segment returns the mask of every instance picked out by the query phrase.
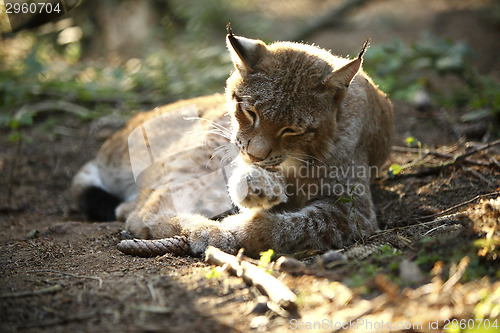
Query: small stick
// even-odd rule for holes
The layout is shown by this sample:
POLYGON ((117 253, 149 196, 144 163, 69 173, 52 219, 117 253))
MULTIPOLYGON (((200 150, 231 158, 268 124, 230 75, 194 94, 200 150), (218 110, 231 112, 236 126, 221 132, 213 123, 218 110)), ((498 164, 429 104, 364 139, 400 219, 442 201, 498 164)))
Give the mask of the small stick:
POLYGON ((64 275, 71 276, 77 278, 82 278, 91 279, 95 280, 99 282, 99 288, 103 287, 102 286, 103 280, 99 277, 95 276, 91 276, 79 275, 67 272, 60 271, 54 270, 47 269, 43 270, 39 270, 29 271, 30 272, 36 273, 41 272, 50 272, 59 274, 64 275))
POLYGON ((16 292, 0 295, 0 299, 7 298, 11 298, 22 297, 38 295, 46 293, 50 293, 60 291, 64 288, 59 284, 57 284, 52 286, 36 290, 28 291, 22 291, 16 292))
POLYGON ((494 192, 488 193, 480 195, 478 195, 469 200, 462 202, 447 209, 438 213, 430 215, 420 217, 418 220, 422 220, 426 219, 431 218, 445 214, 446 214, 451 211, 471 203, 477 200, 477 199, 498 195, 500 195, 500 191, 496 191, 494 192))
MULTIPOLYGON (((476 196, 469 200, 460 203, 442 211, 438 213, 417 218, 417 222, 418 221, 424 220, 440 216, 461 207, 471 203, 479 199, 494 196, 500 195, 500 191, 496 191, 494 192, 488 193, 476 196)), ((446 216, 442 216, 442 218, 437 218, 433 220, 405 226, 394 228, 384 230, 372 235, 368 239, 375 238, 379 236, 393 231, 405 229, 417 226, 420 226, 434 223, 442 221, 445 217, 446 219, 453 218, 459 218, 465 216, 463 212, 452 214, 446 216)), ((389 223, 389 225, 399 221, 397 220, 389 223)))
MULTIPOLYGON (((454 219, 463 218, 467 216, 465 212, 458 212, 460 213, 456 213, 439 217, 430 221, 422 222, 414 224, 398 227, 384 230, 370 236, 368 239, 373 239, 390 232, 402 230, 414 227, 428 225, 440 222, 447 220, 454 219)), ((443 225, 438 226, 443 228, 443 225)), ((428 232, 424 234, 425 236, 428 232)), ((435 229, 439 227, 434 228, 435 229)))
MULTIPOLYGON (((414 173, 398 174, 393 177, 412 177, 423 176, 427 175, 434 174, 451 165, 455 165, 459 163, 463 163, 467 161, 466 158, 478 152, 488 149, 492 147, 500 144, 500 139, 497 139, 477 148, 465 153, 455 156, 451 158, 446 161, 434 166, 432 166, 424 170, 419 172, 414 173)), ((430 152, 423 151, 423 156, 415 161, 410 163, 406 168, 412 167, 425 158, 430 152)))
POLYGON ((491 159, 494 165, 495 164, 500 170, 500 162, 493 156, 492 155, 491 159))
MULTIPOLYGON (((393 146, 391 151, 408 153, 415 154, 420 154, 425 155, 425 157, 432 155, 438 157, 452 159, 455 157, 454 155, 447 153, 440 152, 435 150, 406 147, 397 146, 393 146)), ((486 166, 490 165, 490 163, 468 159, 465 159, 461 162, 474 165, 486 166)))
POLYGON ((460 155, 456 157, 451 161, 449 162, 454 163, 463 159, 480 151, 482 151, 488 149, 492 147, 500 144, 500 137, 499 139, 492 141, 482 146, 472 150, 471 151, 460 155))
POLYGON ((426 154, 444 158, 453 158, 454 156, 450 154, 447 153, 443 153, 435 150, 407 147, 397 146, 393 146, 391 151, 408 153, 419 154, 426 154))
POLYGON ((485 177, 480 173, 475 170, 468 168, 464 168, 465 171, 482 181, 486 183, 490 186, 494 186, 495 184, 493 183, 485 177))
POLYGON ((450 290, 453 286, 457 284, 463 275, 466 269, 470 262, 470 258, 466 256, 464 257, 463 257, 459 263, 455 273, 452 274, 447 281, 443 284, 442 289, 443 292, 446 292, 450 290))
POLYGON ((240 260, 235 256, 226 253, 214 247, 209 246, 205 253, 205 261, 208 263, 220 266, 227 265, 229 272, 242 278, 246 283, 254 285, 263 293, 269 296, 270 300, 281 306, 283 308, 289 311, 294 311, 297 307, 296 302, 297 298, 295 294, 287 287, 274 277, 252 264, 244 260, 240 260))
MULTIPOLYGON (((452 214, 443 216, 442 216, 427 222, 423 222, 415 225, 413 226, 419 226, 431 224, 444 221, 456 219, 463 218, 467 217, 467 214, 464 212, 460 212, 452 214)), ((440 228, 444 228, 447 224, 443 224, 438 226, 431 229, 425 233, 424 232, 424 236, 429 234, 439 229, 440 228)))

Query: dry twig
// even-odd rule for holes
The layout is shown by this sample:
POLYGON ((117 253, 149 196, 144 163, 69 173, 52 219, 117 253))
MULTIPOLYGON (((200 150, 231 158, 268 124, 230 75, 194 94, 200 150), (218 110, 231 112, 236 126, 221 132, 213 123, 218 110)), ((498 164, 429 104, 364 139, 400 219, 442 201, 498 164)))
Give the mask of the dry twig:
POLYGON ((462 277, 466 269, 470 262, 470 258, 466 256, 461 259, 456 270, 443 285, 442 287, 442 291, 445 292, 449 291, 452 287, 456 285, 462 277))
POLYGON ((11 298, 22 297, 38 295, 46 293, 50 293, 55 292, 62 290, 62 286, 59 284, 57 284, 52 286, 40 289, 28 291, 22 291, 4 294, 0 295, 0 299, 5 298, 11 298))
POLYGON ((452 163, 456 163, 454 162, 460 161, 466 158, 467 157, 472 155, 478 152, 488 149, 492 147, 500 144, 500 138, 474 149, 468 152, 462 154, 454 158, 453 161, 449 161, 452 163))
MULTIPOLYGON (((443 162, 436 165, 429 166, 423 170, 412 173, 400 173, 393 176, 394 178, 426 176, 438 173, 443 169, 448 166, 455 165, 460 163, 471 162, 471 160, 467 160, 466 158, 474 154, 488 149, 492 147, 500 144, 500 139, 498 139, 476 148, 468 152, 463 153, 449 158, 448 160, 443 162)), ((410 166, 407 166, 406 169, 412 167, 421 161, 426 157, 431 154, 438 156, 439 155, 444 158, 445 154, 433 151, 427 150, 422 150, 421 152, 423 155, 416 160, 410 163, 410 166)), ((479 161, 475 161, 471 164, 482 165, 486 165, 479 161)), ((395 149, 402 150, 401 147, 395 149)), ((490 163, 485 164, 490 166, 490 163)))
MULTIPOLYGON (((416 219, 417 221, 421 221, 433 218, 431 221, 426 221, 414 224, 384 230, 372 235, 368 239, 376 238, 384 234, 399 230, 405 229, 413 227, 427 225, 439 222, 453 218, 461 218, 466 216, 466 214, 462 212, 446 215, 444 215, 454 210, 469 204, 477 200, 482 198, 486 198, 500 195, 500 191, 493 192, 475 196, 473 198, 453 206, 438 213, 417 218, 416 219)), ((398 222, 398 220, 388 223, 390 224, 394 224, 398 222)))
MULTIPOLYGON (((423 157, 422 159, 430 155, 442 158, 452 159, 456 156, 449 153, 441 152, 436 150, 406 147, 397 146, 393 146, 391 151, 398 152, 416 154, 422 155, 423 157)), ((469 159, 465 159, 461 162, 473 165, 487 166, 491 164, 487 162, 473 160, 469 159)))
POLYGON ((31 272, 35 273, 44 272, 49 272, 58 274, 65 275, 73 277, 78 278, 92 279, 98 281, 100 289, 102 286, 103 281, 100 277, 94 276, 79 275, 67 272, 60 271, 48 269, 45 269, 43 270, 28 271, 31 272))
POLYGON ((417 219, 419 220, 423 220, 427 219, 432 218, 446 214, 458 208, 462 207, 471 203, 479 199, 484 198, 500 195, 500 191, 497 191, 493 192, 480 195, 478 195, 466 201, 462 202, 447 209, 438 213, 421 217, 417 219))
POLYGON ((475 170, 468 168, 463 168, 466 172, 477 178, 483 182, 484 182, 490 186, 494 186, 496 185, 480 173, 475 170))
POLYGON ((252 264, 242 259, 224 252, 214 247, 210 246, 206 251, 205 260, 208 263, 220 266, 226 265, 230 273, 242 278, 246 283, 254 285, 263 293, 269 296, 270 300, 288 311, 295 311, 297 307, 296 302, 296 295, 287 287, 274 277, 252 264))
POLYGON ((492 155, 491 159, 494 165, 496 165, 500 170, 500 162, 493 156, 492 155))

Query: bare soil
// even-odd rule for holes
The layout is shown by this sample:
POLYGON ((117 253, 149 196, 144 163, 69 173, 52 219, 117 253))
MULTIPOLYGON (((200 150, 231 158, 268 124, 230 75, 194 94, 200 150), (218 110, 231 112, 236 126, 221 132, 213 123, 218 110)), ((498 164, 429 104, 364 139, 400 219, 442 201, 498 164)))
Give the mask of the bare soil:
MULTIPOLYGON (((81 165, 94 156, 99 146, 114 129, 99 127, 97 121, 84 123, 67 114, 50 114, 58 119, 57 125, 47 131, 43 117, 37 117, 35 125, 24 130, 25 141, 18 147, 7 140, 8 130, 0 133, 1 150, 0 155, 0 328, 1 332, 28 331, 126 331, 199 332, 248 331, 259 314, 252 311, 260 293, 237 278, 224 274, 217 278, 205 278, 210 267, 199 258, 167 256, 147 259, 127 256, 116 250, 123 224, 86 222, 81 214, 74 210, 68 190, 72 177, 81 165)), ((473 240, 483 236, 475 230, 467 218, 451 218, 441 224, 422 224, 422 217, 439 212, 480 195, 499 191, 500 168, 492 159, 500 160, 499 146, 470 155, 471 163, 461 163, 430 172, 425 168, 416 167, 393 179, 387 178, 379 179, 373 186, 373 194, 382 234, 366 240, 365 245, 388 243, 410 261, 415 260, 421 252, 438 253, 445 263, 452 262, 453 252, 463 246, 470 247, 473 240)), ((465 110, 446 110, 435 108, 421 111, 406 102, 394 101, 396 132, 394 145, 405 146, 404 138, 412 135, 432 149, 453 155, 462 153, 479 146, 481 140, 493 141, 500 125, 493 118, 470 124, 461 124, 456 120, 465 110)), ((411 41, 419 30, 426 29, 455 37, 471 38, 479 57, 477 67, 498 69, 498 55, 494 58, 500 38, 500 29, 488 30, 488 37, 476 38, 488 23, 482 20, 483 13, 466 7, 454 8, 445 0, 439 8, 423 8, 414 2, 404 2, 418 17, 408 23, 391 22, 392 29, 401 38, 411 41), (472 22, 464 32, 461 16, 472 22)), ((383 283, 375 277, 366 277, 364 289, 331 289, 332 281, 342 281, 353 274, 348 265, 328 270, 316 268, 309 274, 281 274, 281 280, 304 299, 294 317, 331 316, 334 311, 341 311, 344 305, 336 303, 342 292, 350 294, 351 318, 356 318, 355 309, 361 310, 358 317, 364 316, 362 299, 380 299, 380 295, 390 295, 391 283, 383 283), (314 302, 309 298, 320 294, 318 301, 314 302), (333 290, 334 296, 324 295, 333 290)), ((360 25, 358 13, 344 28, 318 33, 312 40, 326 47, 336 47, 319 41, 357 41, 366 36, 366 26, 360 25)), ((269 309, 264 317, 271 320, 259 328, 263 330, 284 331, 290 328, 290 318, 269 309)), ((387 165, 398 163, 402 165, 419 157, 419 153, 394 151, 387 165)), ((420 265, 423 277, 411 287, 417 288, 431 281, 432 263, 420 265)), ((447 160, 430 154, 424 163, 440 163, 447 160)), ((474 306, 464 306, 460 315, 466 317, 473 315, 474 306)), ((395 308, 407 301, 380 304, 395 313, 395 308)), ((495 271, 500 268, 497 258, 484 264, 495 271)), ((388 33, 386 23, 381 22, 373 32, 388 33)), ((375 2, 371 11, 384 10, 386 3, 375 2)), ((481 288, 491 288, 491 283, 482 281, 481 288)), ((491 280, 499 279, 488 271, 491 280)), ((450 311, 449 318, 459 315, 450 311)), ((433 307, 422 300, 422 306, 433 307)), ((463 208, 480 202, 476 200, 463 208)), ((316 262, 314 257, 305 262, 316 262)))

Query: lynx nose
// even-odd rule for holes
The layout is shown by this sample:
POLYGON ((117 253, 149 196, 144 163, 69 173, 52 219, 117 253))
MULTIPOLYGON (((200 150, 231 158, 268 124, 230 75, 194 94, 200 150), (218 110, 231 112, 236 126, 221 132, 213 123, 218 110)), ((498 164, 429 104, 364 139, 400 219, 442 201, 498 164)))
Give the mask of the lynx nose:
POLYGON ((247 152, 247 156, 249 157, 252 162, 260 162, 264 160, 263 158, 260 158, 253 155, 247 152))

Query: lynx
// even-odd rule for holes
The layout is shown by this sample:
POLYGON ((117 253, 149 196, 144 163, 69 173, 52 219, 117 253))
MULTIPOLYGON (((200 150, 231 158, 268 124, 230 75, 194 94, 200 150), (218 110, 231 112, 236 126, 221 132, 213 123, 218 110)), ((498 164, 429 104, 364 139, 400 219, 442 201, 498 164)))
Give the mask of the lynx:
POLYGON ((123 220, 128 231, 138 238, 162 238, 180 235, 187 237, 193 255, 200 255, 211 245, 232 253, 243 247, 249 256, 270 249, 282 253, 292 253, 310 249, 323 251, 346 246, 376 231, 378 227, 369 183, 390 153, 393 127, 393 110, 390 101, 361 69, 367 41, 358 56, 351 60, 338 57, 319 47, 291 42, 278 42, 268 45, 259 40, 235 36, 229 28, 226 41, 235 69, 228 79, 225 95, 215 95, 180 101, 136 116, 103 144, 95 159, 85 164, 73 179, 72 194, 80 209, 92 220, 123 220), (178 137, 165 148, 178 152, 144 172, 139 183, 132 172, 130 139, 131 133, 153 119, 191 105, 195 105, 202 128, 198 133, 172 133, 178 137), (203 180, 192 182, 191 194, 184 197, 199 209, 194 213, 179 212, 171 185, 186 176, 207 175, 209 171, 217 171, 224 163, 233 170, 225 187, 202 187, 203 180), (229 196, 236 208, 225 216, 217 213, 217 205, 229 196), (203 143, 203 149, 178 149, 189 146, 190 142, 203 143), (227 162, 230 149, 236 150, 234 161, 227 162), (149 186, 156 182, 161 182, 163 186, 149 186))

